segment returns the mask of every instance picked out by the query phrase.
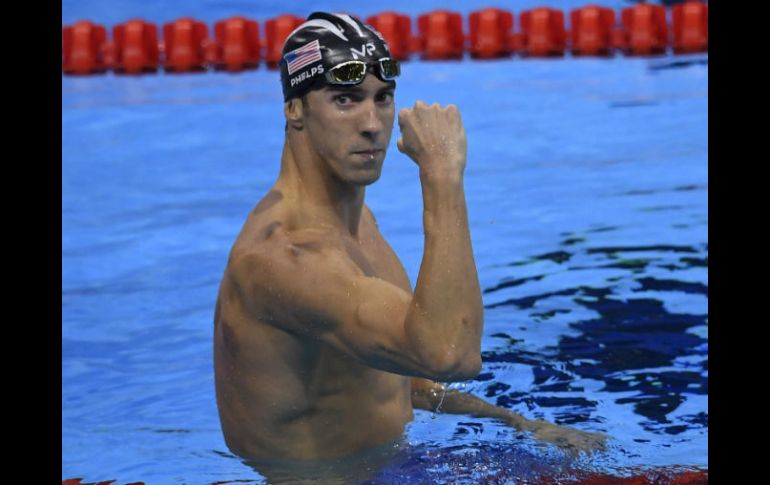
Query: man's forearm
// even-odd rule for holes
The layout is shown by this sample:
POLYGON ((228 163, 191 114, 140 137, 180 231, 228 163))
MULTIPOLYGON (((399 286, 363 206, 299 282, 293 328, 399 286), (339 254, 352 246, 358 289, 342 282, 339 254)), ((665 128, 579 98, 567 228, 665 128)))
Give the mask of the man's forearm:
POLYGON ((498 419, 521 431, 531 431, 533 423, 520 415, 501 407, 495 406, 473 395, 450 389, 438 390, 434 388, 416 391, 412 392, 412 403, 415 408, 452 414, 465 414, 473 417, 498 419))
POLYGON ((600 433, 591 433, 557 425, 544 420, 529 420, 507 409, 492 405, 475 396, 446 388, 440 385, 428 386, 422 384, 412 392, 412 403, 414 408, 423 409, 435 412, 443 412, 453 414, 464 414, 476 417, 498 419, 519 431, 532 433, 535 439, 555 444, 573 453, 584 451, 589 452, 606 448, 607 436, 600 433))
POLYGON ((480 342, 483 323, 483 309, 481 295, 471 243, 462 175, 443 176, 439 177, 421 174, 423 196, 425 241, 424 253, 407 322, 407 335, 415 342, 419 342, 422 351, 432 354, 434 359, 473 359, 475 364, 480 364, 480 342))

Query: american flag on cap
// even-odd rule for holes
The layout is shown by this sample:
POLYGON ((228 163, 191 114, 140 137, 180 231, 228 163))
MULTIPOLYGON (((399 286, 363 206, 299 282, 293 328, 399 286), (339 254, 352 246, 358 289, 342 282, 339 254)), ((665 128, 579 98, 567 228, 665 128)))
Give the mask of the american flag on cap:
POLYGON ((315 40, 285 54, 284 57, 287 63, 288 70, 288 74, 291 75, 295 72, 314 62, 322 59, 320 48, 319 40, 315 40))

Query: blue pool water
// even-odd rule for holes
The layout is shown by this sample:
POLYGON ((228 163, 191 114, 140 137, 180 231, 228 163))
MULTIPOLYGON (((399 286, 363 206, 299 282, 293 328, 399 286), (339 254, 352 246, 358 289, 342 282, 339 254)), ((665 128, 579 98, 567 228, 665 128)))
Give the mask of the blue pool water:
MULTIPOLYGON (((609 452, 577 464, 494 421, 418 411, 406 434, 407 446, 400 459, 381 472, 379 483, 473 483, 497 474, 502 483, 523 483, 535 469, 558 470, 574 466, 619 473, 628 467, 681 465, 708 468, 708 280, 707 55, 681 57, 589 59, 410 62, 404 66, 396 95, 397 108, 411 106, 417 99, 459 106, 468 132, 469 158, 465 181, 473 245, 485 304, 484 368, 476 380, 451 385, 522 414, 613 436, 609 452)), ((241 480, 260 484, 260 475, 230 454, 221 435, 214 396, 212 357, 212 310, 230 247, 247 214, 276 178, 284 132, 278 73, 263 68, 242 74, 154 75, 136 78, 104 76, 62 79, 62 478, 196 484, 241 480)), ((421 192, 416 166, 396 149, 394 135, 381 179, 367 190, 367 201, 414 284, 422 256, 421 192)), ((64 23, 87 17, 110 25, 136 15, 142 3, 124 1, 108 12, 99 2, 63 2, 64 23)), ((231 15, 247 4, 202 2, 192 13, 174 1, 147 8, 149 20, 164 21, 189 13, 211 22, 231 15)), ((277 1, 243 11, 260 20, 285 12, 277 1)), ((414 15, 437 8, 434 2, 393 3, 393 9, 414 15)), ((567 10, 583 3, 564 1, 548 3, 567 10)), ((299 15, 311 11, 308 1, 291 9, 299 15)), ((365 2, 361 15, 377 12, 376 4, 365 2)), ((626 2, 603 2, 608 6, 626 6, 626 2)))

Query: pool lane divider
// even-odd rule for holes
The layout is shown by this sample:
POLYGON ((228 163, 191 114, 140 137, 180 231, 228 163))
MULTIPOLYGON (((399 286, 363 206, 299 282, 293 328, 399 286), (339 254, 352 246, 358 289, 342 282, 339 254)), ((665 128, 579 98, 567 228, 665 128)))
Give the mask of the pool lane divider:
MULTIPOLYGON (((416 32, 412 31, 413 20, 407 15, 390 11, 367 17, 366 22, 378 30, 389 44, 393 57, 405 61, 416 55, 423 60, 462 59, 467 52, 472 59, 499 59, 517 55, 523 57, 563 57, 568 53, 575 57, 584 56, 610 57, 618 53, 627 56, 651 56, 708 52, 708 2, 701 0, 688 0, 670 7, 641 3, 625 8, 617 16, 613 9, 592 4, 569 11, 570 31, 566 29, 564 11, 543 7, 520 12, 517 23, 513 12, 497 8, 487 8, 469 13, 467 20, 468 32, 464 32, 462 14, 445 10, 437 10, 420 15, 416 18, 416 32)), ((235 72, 257 68, 263 62, 269 70, 277 68, 285 38, 305 20, 290 13, 264 21, 264 37, 256 20, 238 16, 215 22, 211 35, 205 22, 186 17, 164 24, 160 30, 156 25, 141 19, 132 19, 113 27, 110 39, 104 26, 85 19, 62 28, 62 70, 65 75, 90 75, 112 71, 118 74, 156 73, 160 69, 170 73, 204 72, 209 70, 235 72)))

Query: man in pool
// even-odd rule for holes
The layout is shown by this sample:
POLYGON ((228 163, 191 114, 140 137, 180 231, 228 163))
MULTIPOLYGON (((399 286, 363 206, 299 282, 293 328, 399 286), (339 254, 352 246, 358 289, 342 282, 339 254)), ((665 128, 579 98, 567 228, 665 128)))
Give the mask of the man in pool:
POLYGON ((286 132, 278 180, 247 219, 231 251, 215 310, 215 371, 218 408, 226 444, 236 454, 255 461, 335 459, 397 442, 413 417, 413 408, 443 411, 499 419, 516 428, 572 450, 590 450, 601 445, 602 437, 523 417, 437 383, 473 379, 482 367, 480 348, 483 325, 483 305, 471 244, 463 183, 466 160, 466 136, 457 107, 418 103, 397 113, 401 135, 396 146, 418 165, 423 198, 424 253, 415 290, 398 258, 379 231, 373 214, 364 201, 366 187, 379 179, 395 118, 394 93, 400 69, 378 32, 345 14, 314 13, 286 39, 281 64, 286 132))

